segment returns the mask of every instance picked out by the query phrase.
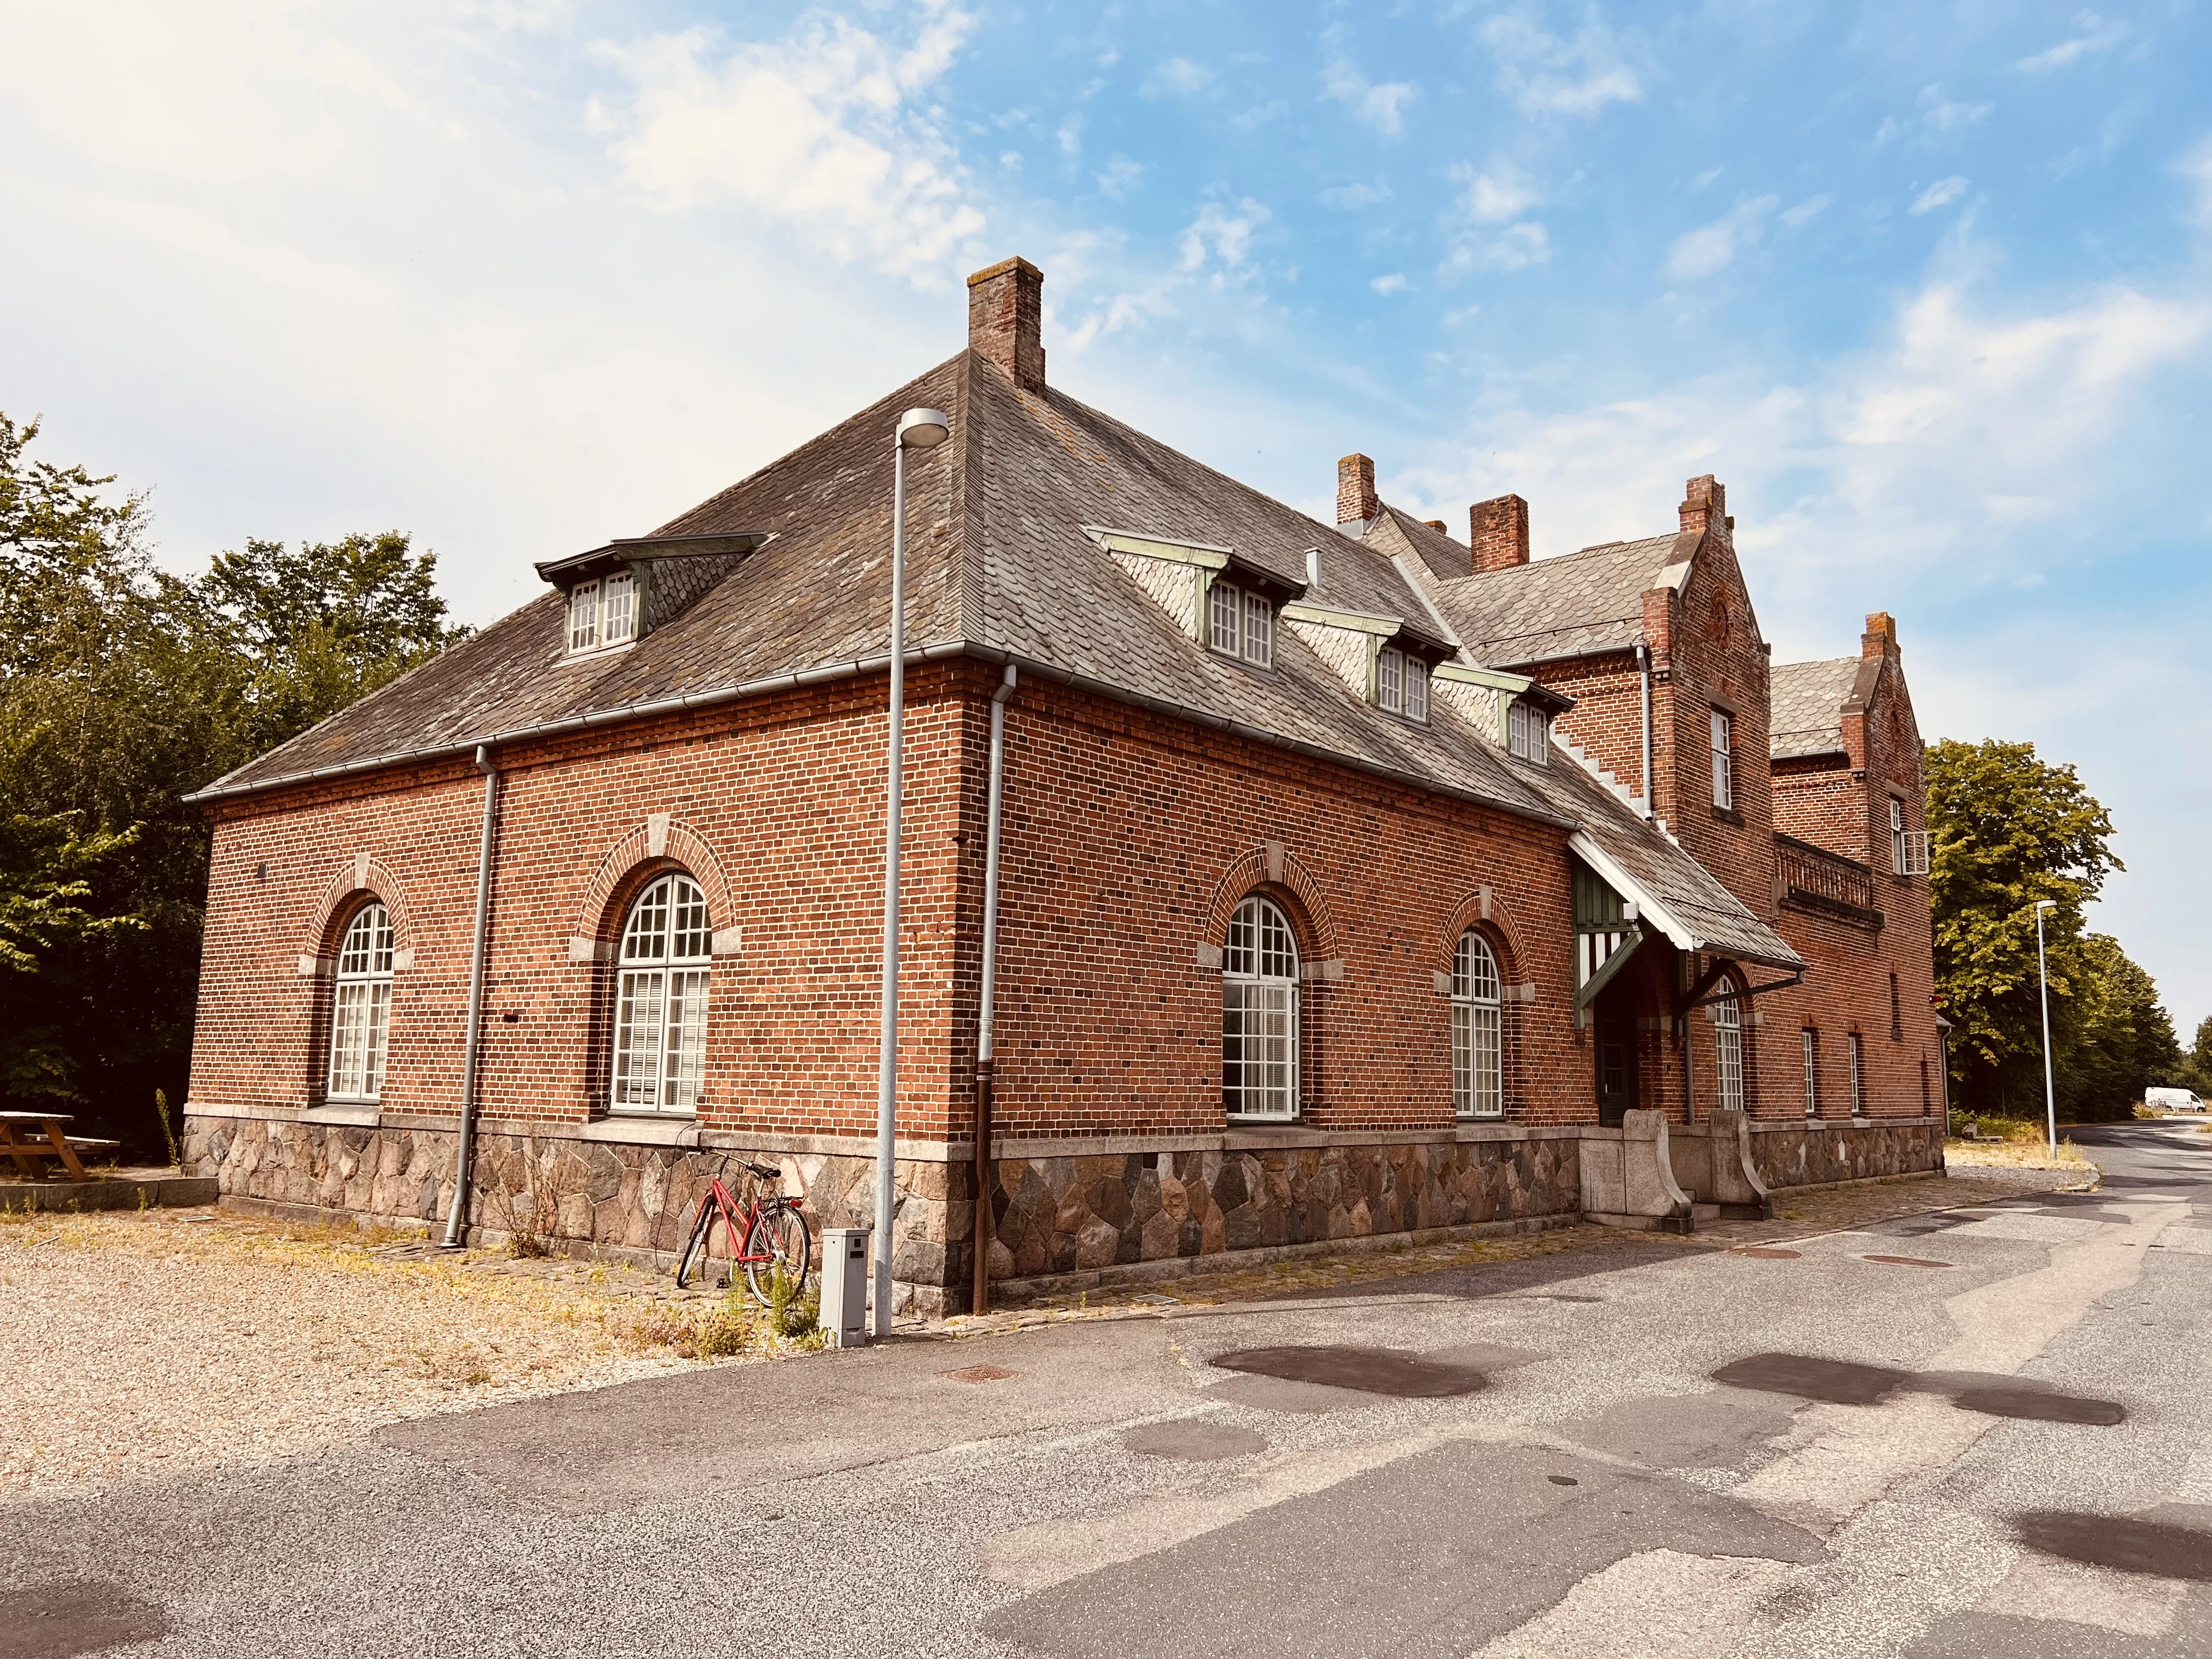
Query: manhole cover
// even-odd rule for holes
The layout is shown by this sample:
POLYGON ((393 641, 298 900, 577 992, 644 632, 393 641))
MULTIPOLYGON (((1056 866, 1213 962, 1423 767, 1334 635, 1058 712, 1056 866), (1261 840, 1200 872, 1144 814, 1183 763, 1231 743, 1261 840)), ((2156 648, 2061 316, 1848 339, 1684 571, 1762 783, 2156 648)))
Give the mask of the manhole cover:
POLYGON ((1772 1247, 1743 1247, 1733 1252, 1741 1255, 1761 1259, 1781 1260, 1800 1259, 1801 1253, 1791 1249, 1772 1247))
POLYGON ((1010 1378, 1018 1375, 1015 1370, 991 1364, 978 1364, 941 1373, 948 1380, 965 1383, 980 1383, 1010 1378))
POLYGON ((1140 1425, 1123 1432, 1122 1441, 1131 1450, 1148 1455, 1185 1461, 1206 1462, 1249 1455, 1266 1449, 1269 1442, 1253 1430, 1232 1425, 1195 1421, 1176 1421, 1140 1425))
POLYGON ((1443 1398, 1474 1393, 1486 1385, 1485 1374, 1473 1367, 1434 1361, 1406 1351, 1369 1346, 1318 1345, 1241 1349, 1216 1358, 1211 1363, 1224 1369, 1280 1379, 1405 1398, 1443 1398))

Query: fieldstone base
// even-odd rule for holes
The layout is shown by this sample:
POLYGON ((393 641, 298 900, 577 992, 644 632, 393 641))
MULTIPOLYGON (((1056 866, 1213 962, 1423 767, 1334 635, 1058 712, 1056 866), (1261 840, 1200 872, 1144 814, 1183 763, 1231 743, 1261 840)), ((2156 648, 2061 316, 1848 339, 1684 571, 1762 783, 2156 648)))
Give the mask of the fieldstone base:
POLYGON ((1578 1168, 1571 1138, 1151 1153, 997 1160, 990 1273, 994 1280, 1037 1281, 1105 1268, 1575 1212, 1578 1208, 1578 1168))
POLYGON ((1753 1161, 1761 1182, 1770 1189, 1921 1173, 1940 1170, 1943 1161, 1943 1127, 1940 1119, 1905 1121, 1754 1123, 1750 1136, 1753 1161))
MULTIPOLYGON (((824 1227, 872 1224, 874 1168, 872 1158, 582 1141, 556 1127, 516 1132, 504 1126, 478 1133, 465 1243, 495 1247, 525 1237, 548 1249, 672 1266, 699 1199, 718 1170, 742 1202, 753 1185, 745 1160, 782 1169, 782 1191, 802 1197, 817 1248, 824 1227)), ((239 1117, 192 1116, 186 1118, 185 1169, 215 1179, 224 1200, 414 1229, 441 1230, 453 1198, 457 1133, 453 1129, 355 1127, 239 1117)), ((916 1159, 896 1166, 899 1198, 895 1229, 896 1310, 937 1316, 945 1311, 947 1164, 916 1159)), ((972 1225, 965 1202, 954 1218, 963 1229, 972 1225)))

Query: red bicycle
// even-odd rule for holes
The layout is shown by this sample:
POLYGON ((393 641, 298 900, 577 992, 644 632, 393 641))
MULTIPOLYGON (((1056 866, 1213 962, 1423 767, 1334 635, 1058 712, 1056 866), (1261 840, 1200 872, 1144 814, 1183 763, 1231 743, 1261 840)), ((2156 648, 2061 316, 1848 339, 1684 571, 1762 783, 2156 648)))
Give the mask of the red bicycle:
POLYGON ((771 1167, 745 1162, 743 1165, 760 1182, 750 1206, 741 1206, 722 1181, 720 1168, 699 1204, 675 1273, 678 1289, 711 1277, 716 1285, 727 1285, 736 1270, 742 1266, 750 1292, 764 1306, 769 1305, 775 1273, 781 1269, 795 1299, 804 1295, 811 1267, 811 1234, 798 1197, 787 1198, 775 1191, 781 1172, 771 1167), (718 1223, 729 1246, 722 1268, 717 1272, 714 1246, 718 1223))

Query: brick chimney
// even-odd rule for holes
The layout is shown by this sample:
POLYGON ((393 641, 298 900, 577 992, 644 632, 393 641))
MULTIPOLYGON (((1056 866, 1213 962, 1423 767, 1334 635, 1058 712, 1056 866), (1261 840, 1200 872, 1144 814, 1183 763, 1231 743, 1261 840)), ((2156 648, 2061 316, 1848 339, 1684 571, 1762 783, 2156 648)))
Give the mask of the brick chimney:
POLYGON ((1474 573, 1486 574, 1528 564, 1529 558, 1529 526, 1528 502, 1519 495, 1510 494, 1473 505, 1470 510, 1470 539, 1474 573))
POLYGON ((1340 459, 1337 520, 1339 526, 1358 523, 1363 529, 1380 516, 1380 503, 1375 484, 1375 463, 1364 454, 1353 453, 1340 459))
POLYGON ((1725 533, 1732 530, 1734 521, 1726 515, 1725 487, 1716 481, 1714 475, 1706 474, 1687 480, 1685 500, 1679 507, 1680 528, 1683 533, 1703 535, 1710 526, 1725 533))
POLYGON ((1866 630, 1863 636, 1863 658, 1896 657, 1899 652, 1896 625, 1889 613, 1870 613, 1866 619, 1866 630))
POLYGON ((1041 393, 1045 388, 1045 353, 1041 343, 1041 325, 1042 272, 1025 260, 1014 257, 969 276, 969 347, 993 362, 1024 390, 1041 393))

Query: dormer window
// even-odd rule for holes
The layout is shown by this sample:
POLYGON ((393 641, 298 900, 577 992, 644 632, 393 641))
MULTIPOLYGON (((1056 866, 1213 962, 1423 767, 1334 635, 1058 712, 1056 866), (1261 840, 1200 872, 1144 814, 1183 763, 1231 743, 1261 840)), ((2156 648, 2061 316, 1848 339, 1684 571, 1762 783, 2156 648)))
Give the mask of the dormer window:
POLYGON ((1428 718, 1429 691, 1427 664, 1393 647, 1382 648, 1377 659, 1377 702, 1384 710, 1424 723, 1428 718))
POLYGON ((1208 642, 1213 650, 1266 669, 1272 664, 1273 605, 1262 595, 1218 580, 1211 585, 1208 599, 1208 642))
POLYGON ((1523 702, 1516 701, 1510 705, 1508 718, 1509 753, 1539 765, 1547 764, 1550 743, 1550 719, 1547 714, 1523 702))
POLYGON ((568 605, 568 649, 571 653, 586 653, 630 642, 636 635, 635 577, 624 572, 576 583, 570 590, 568 605))

